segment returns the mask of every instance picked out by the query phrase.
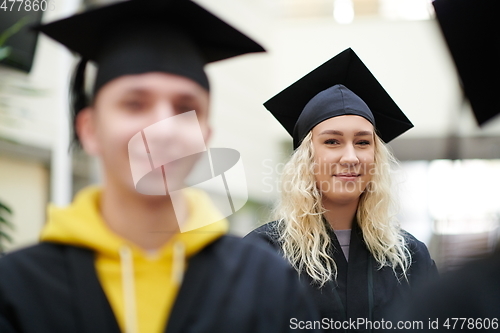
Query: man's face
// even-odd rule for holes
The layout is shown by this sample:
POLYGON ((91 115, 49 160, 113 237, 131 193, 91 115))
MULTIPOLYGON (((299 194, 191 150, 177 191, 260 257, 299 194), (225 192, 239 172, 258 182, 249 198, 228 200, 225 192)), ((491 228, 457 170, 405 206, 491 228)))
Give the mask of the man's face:
MULTIPOLYGON (((163 122, 168 126, 163 126, 161 131, 156 130, 148 139, 150 144, 161 142, 163 153, 175 160, 175 156, 185 151, 192 151, 194 146, 199 146, 201 138, 207 143, 211 132, 208 121, 209 96, 207 91, 197 83, 185 77, 164 73, 148 73, 144 74, 123 76, 109 82, 99 90, 93 106, 83 110, 78 115, 77 128, 80 139, 86 152, 99 157, 103 163, 106 185, 111 185, 123 190, 135 190, 129 159, 129 142, 133 136, 150 126, 168 118, 183 114, 193 110, 196 114, 195 123, 186 121, 163 122)), ((178 184, 168 184, 169 187, 179 187, 191 170, 197 160, 191 158, 185 158, 169 164, 162 170, 167 174, 165 179, 178 184)), ((186 117, 177 117, 177 119, 186 119, 186 117)))

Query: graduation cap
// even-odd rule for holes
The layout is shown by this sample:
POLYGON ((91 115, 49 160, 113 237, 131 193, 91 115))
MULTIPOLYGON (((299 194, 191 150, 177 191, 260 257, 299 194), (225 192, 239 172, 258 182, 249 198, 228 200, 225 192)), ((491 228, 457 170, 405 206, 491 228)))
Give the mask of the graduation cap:
POLYGON ((413 125, 351 48, 345 50, 308 74, 263 104, 284 127, 293 138, 294 150, 298 147, 306 135, 319 123, 330 118, 342 115, 358 115, 364 117, 372 123, 381 139, 386 143, 413 127, 413 125))
POLYGON ((208 79, 203 68, 205 64, 247 53, 265 51, 260 45, 200 6, 190 0, 131 0, 95 9, 35 28, 81 55, 82 60, 78 67, 73 84, 75 104, 75 113, 85 106, 83 87, 85 64, 89 59, 98 63, 98 71, 94 87, 94 96, 103 85, 112 80, 123 75, 138 74, 150 72, 165 72, 184 76, 193 80, 208 90, 209 86, 208 79))
POLYGON ((500 10, 500 1, 496 0, 437 0, 433 2, 438 21, 456 66, 461 82, 463 90, 470 102, 478 124, 482 125, 500 112, 500 100, 498 96, 500 89, 500 25, 497 17, 500 10))

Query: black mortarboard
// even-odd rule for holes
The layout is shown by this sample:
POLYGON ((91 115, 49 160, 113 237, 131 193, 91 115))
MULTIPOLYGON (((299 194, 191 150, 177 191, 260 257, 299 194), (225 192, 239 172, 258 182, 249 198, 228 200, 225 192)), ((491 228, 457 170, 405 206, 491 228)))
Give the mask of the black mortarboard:
POLYGON ((498 21, 498 14, 500 10, 500 1, 496 0, 437 0, 433 3, 438 20, 459 74, 464 92, 470 102, 478 124, 482 125, 500 112, 500 100, 498 96, 500 89, 500 25, 498 21))
MULTIPOLYGON (((95 61, 99 66, 94 89, 94 94, 105 84, 113 79, 123 75, 161 71, 180 75, 190 78, 208 90, 209 86, 203 67, 208 63, 247 53, 265 51, 260 45, 192 1, 186 0, 130 0, 88 11, 62 20, 37 27, 37 29, 81 55, 82 59, 95 61)), ((83 80, 84 64, 79 67, 76 81, 83 80)), ((83 82, 75 82, 76 89, 83 89, 83 82)))
POLYGON ((413 127, 413 125, 359 58, 353 50, 349 48, 340 53, 299 80, 266 102, 264 106, 275 116, 293 138, 294 150, 298 147, 304 138, 313 127, 325 120, 336 116, 349 114, 362 116, 369 120, 375 127, 378 134, 384 142, 388 142, 413 127))

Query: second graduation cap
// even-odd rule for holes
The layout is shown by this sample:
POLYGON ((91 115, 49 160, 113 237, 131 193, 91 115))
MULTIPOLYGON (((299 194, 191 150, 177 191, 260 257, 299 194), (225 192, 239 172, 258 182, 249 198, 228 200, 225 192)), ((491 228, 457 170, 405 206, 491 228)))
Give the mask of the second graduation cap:
POLYGON ((293 138, 294 150, 298 147, 304 138, 314 126, 327 119, 342 115, 359 115, 369 120, 374 126, 379 136, 386 143, 410 129, 413 125, 359 58, 353 50, 349 48, 337 55, 296 82, 263 104, 284 127, 293 138))
POLYGON ((498 14, 500 10, 500 1, 496 0, 435 0, 433 4, 440 26, 456 66, 464 92, 471 104, 477 123, 481 125, 500 113, 500 100, 498 96, 500 89, 500 25, 498 21, 498 14))

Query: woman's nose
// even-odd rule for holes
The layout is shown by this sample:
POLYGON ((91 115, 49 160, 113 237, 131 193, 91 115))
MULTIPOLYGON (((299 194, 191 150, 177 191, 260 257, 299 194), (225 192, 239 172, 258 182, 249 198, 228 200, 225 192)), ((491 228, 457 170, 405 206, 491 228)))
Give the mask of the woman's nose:
POLYGON ((345 149, 343 149, 342 155, 340 160, 340 164, 343 165, 354 165, 359 163, 359 159, 356 153, 355 148, 354 146, 350 145, 346 145, 345 149))

